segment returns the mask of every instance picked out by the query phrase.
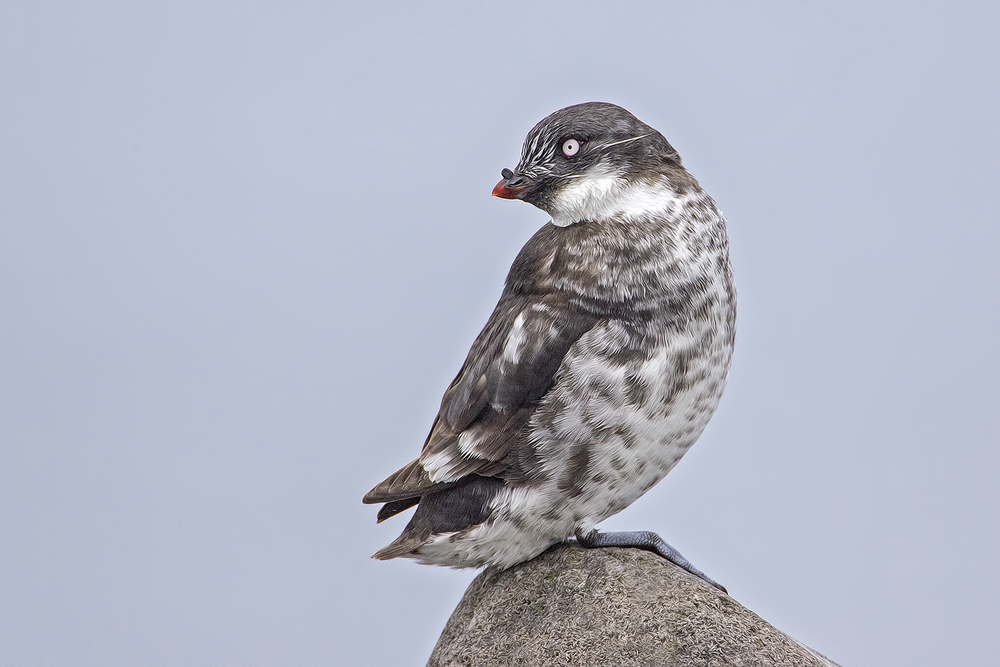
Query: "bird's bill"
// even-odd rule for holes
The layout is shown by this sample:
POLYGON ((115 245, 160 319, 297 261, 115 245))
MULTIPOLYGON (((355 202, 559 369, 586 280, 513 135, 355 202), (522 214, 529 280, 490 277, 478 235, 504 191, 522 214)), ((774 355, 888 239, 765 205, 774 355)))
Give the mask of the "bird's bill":
POLYGON ((492 191, 492 196, 507 199, 523 199, 524 196, 531 187, 532 183, 523 177, 516 176, 512 178, 505 178, 498 182, 492 191))

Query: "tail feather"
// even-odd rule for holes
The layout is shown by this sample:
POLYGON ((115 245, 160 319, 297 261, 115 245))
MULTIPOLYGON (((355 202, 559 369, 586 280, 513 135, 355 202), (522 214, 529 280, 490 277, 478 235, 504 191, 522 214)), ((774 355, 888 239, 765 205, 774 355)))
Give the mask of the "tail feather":
POLYGON ((387 502, 379 514, 386 518, 414 504, 418 504, 416 511, 400 536, 390 544, 373 555, 374 559, 385 560, 411 555, 437 536, 467 531, 487 521, 492 514, 491 503, 506 485, 503 479, 474 475, 438 492, 426 494, 420 497, 387 502))
POLYGON ((407 555, 413 552, 426 542, 426 538, 421 538, 405 532, 390 544, 373 554, 372 558, 379 560, 388 560, 407 555))

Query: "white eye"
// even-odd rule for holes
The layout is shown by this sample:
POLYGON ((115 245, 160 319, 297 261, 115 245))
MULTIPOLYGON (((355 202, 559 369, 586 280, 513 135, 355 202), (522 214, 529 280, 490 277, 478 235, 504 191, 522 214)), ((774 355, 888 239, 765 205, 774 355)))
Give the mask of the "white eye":
POLYGON ((567 156, 572 156, 578 153, 580 146, 579 141, 573 138, 569 138, 563 142, 562 147, 563 153, 567 156))

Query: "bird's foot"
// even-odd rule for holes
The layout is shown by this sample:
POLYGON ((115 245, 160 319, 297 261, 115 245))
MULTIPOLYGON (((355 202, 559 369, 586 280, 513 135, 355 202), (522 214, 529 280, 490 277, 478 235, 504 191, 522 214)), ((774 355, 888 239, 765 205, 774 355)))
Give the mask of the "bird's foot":
POLYGON ((727 589, 710 578, 694 566, 675 549, 668 544, 656 533, 649 531, 600 532, 595 529, 586 534, 576 533, 577 542, 584 548, 614 547, 639 548, 654 552, 684 570, 700 578, 715 587, 728 594, 727 589))

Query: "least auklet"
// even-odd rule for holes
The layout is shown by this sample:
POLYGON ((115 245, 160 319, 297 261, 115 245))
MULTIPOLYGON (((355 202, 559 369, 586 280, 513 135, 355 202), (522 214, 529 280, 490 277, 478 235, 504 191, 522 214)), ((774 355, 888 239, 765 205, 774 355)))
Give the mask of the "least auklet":
POLYGON ((584 547, 631 546, 649 549, 718 586, 651 532, 599 533, 595 525, 627 507, 666 475, 701 434, 716 409, 726 383, 735 337, 736 301, 724 219, 712 199, 682 165, 679 154, 660 133, 617 105, 594 102, 566 107, 546 117, 527 134, 516 170, 504 169, 492 195, 527 201, 553 218, 528 241, 514 261, 498 304, 446 393, 420 456, 371 490, 363 502, 380 503, 379 522, 417 505, 415 513, 397 540, 375 554, 375 559, 413 558, 423 563, 456 567, 513 566, 575 536, 584 547))

